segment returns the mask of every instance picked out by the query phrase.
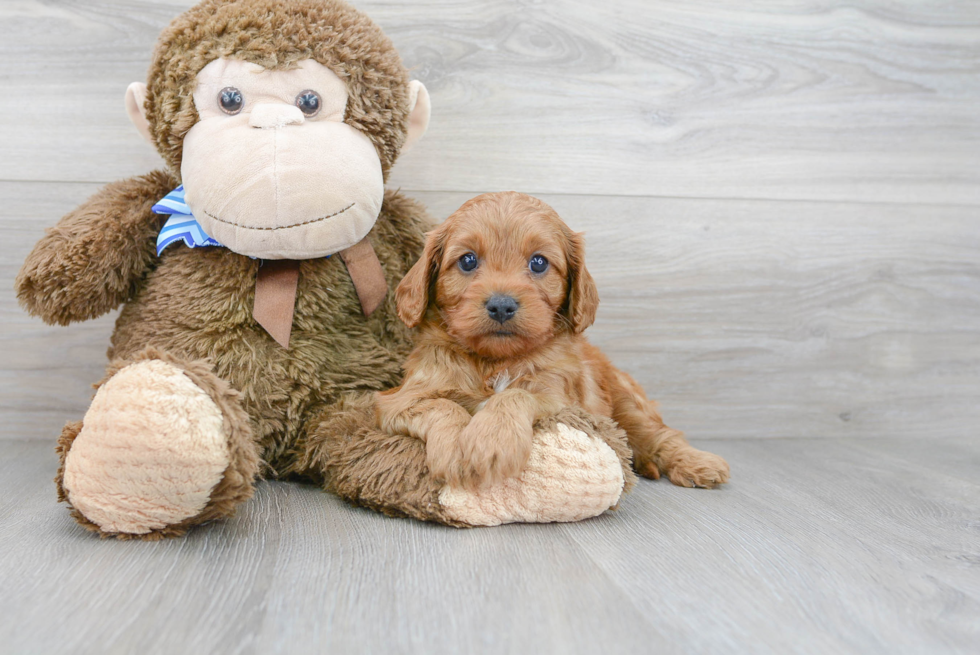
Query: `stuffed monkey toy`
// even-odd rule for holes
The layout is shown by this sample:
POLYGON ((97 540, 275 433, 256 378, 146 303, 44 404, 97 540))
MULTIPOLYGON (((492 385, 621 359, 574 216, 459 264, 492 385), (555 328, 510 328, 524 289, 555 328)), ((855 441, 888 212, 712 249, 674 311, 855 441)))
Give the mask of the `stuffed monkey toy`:
POLYGON ((174 20, 158 40, 146 84, 131 84, 126 95, 127 110, 137 129, 161 154, 166 169, 108 185, 49 230, 30 254, 16 280, 18 298, 27 311, 48 323, 62 325, 93 318, 122 306, 111 340, 108 368, 82 421, 67 424, 59 440, 58 492, 80 524, 104 536, 150 539, 183 535, 191 526, 232 515, 262 476, 311 481, 355 503, 391 514, 463 526, 508 522, 577 520, 606 511, 633 481, 624 435, 611 423, 570 410, 537 425, 534 452, 525 473, 493 488, 472 492, 447 488, 426 470, 424 443, 410 436, 387 435, 376 429, 372 393, 398 385, 413 335, 397 318, 392 290, 419 257, 430 221, 421 205, 384 185, 399 152, 422 136, 429 121, 429 97, 422 83, 412 81, 387 36, 365 16, 339 0, 205 0, 174 20))

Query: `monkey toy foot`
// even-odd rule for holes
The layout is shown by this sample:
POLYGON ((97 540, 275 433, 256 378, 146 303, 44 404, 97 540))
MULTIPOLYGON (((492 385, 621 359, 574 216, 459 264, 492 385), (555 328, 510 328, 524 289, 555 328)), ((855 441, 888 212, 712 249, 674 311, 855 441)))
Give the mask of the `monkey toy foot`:
POLYGON ((239 503, 250 496, 258 461, 244 412, 238 405, 237 394, 199 362, 184 364, 163 354, 150 352, 143 359, 121 366, 102 384, 82 422, 67 425, 58 446, 63 462, 58 478, 60 497, 72 506, 75 518, 86 527, 105 536, 152 538, 181 535, 192 525, 231 514, 239 503))
POLYGON ((440 491, 439 502, 452 519, 473 526, 490 526, 516 522, 572 522, 596 516, 617 505, 630 476, 628 466, 606 441, 563 423, 557 423, 549 428, 536 430, 529 462, 520 475, 474 491, 448 486, 440 491))

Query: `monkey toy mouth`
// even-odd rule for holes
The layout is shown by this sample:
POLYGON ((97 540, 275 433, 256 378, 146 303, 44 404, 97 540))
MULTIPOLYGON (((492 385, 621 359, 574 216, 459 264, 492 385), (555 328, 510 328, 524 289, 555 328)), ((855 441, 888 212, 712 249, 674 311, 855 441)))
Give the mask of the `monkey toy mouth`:
POLYGON ((357 203, 351 202, 349 205, 338 211, 316 218, 303 221, 288 225, 278 226, 251 226, 220 218, 208 211, 204 210, 205 214, 212 219, 221 223, 244 229, 254 230, 271 231, 299 227, 316 223, 335 217, 351 209, 357 203))

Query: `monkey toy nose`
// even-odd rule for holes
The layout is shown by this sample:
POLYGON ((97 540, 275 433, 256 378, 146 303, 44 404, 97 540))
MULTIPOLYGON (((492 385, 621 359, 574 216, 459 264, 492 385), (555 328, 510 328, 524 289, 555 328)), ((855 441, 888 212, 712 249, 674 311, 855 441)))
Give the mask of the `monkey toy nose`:
POLYGON ((486 302, 486 308, 489 315, 493 320, 503 324, 512 318, 518 310, 519 304, 515 299, 509 296, 499 294, 495 294, 486 302))
POLYGON ((297 106, 280 103, 263 103, 253 107, 249 119, 249 125, 254 128, 265 129, 281 128, 291 124, 302 124, 305 120, 303 113, 297 106))

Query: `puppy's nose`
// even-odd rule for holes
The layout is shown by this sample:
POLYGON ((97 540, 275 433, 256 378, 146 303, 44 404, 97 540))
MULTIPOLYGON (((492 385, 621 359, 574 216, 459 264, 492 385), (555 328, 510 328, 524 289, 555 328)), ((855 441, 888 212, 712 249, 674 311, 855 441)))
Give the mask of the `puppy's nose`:
POLYGON ((486 302, 486 308, 490 317, 494 320, 502 324, 511 319, 517 311, 519 306, 518 302, 514 298, 505 295, 495 294, 486 302))

